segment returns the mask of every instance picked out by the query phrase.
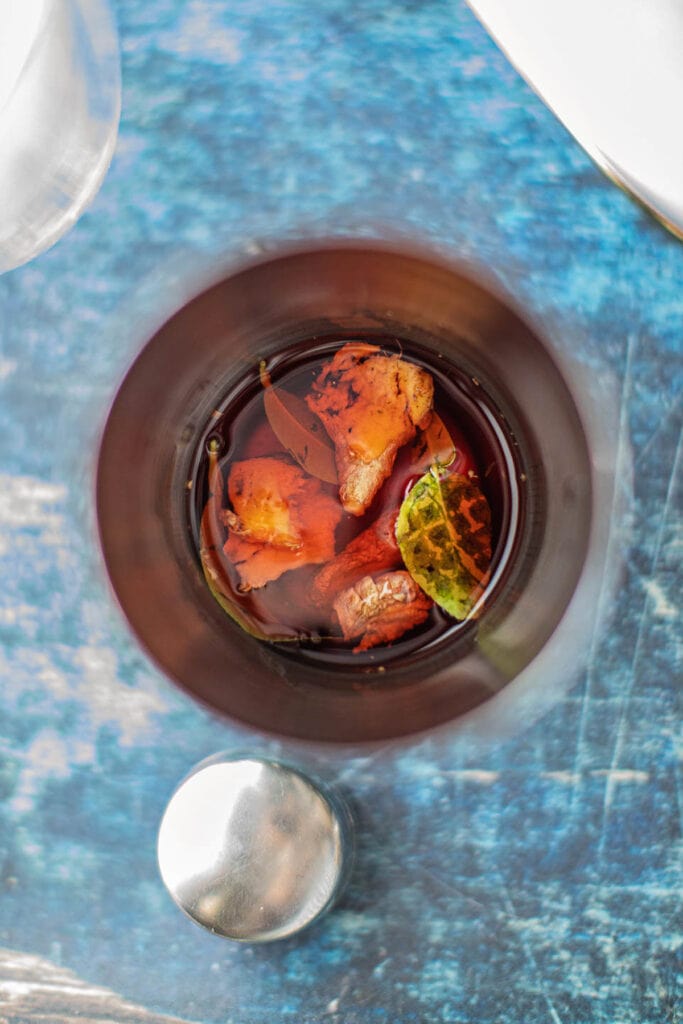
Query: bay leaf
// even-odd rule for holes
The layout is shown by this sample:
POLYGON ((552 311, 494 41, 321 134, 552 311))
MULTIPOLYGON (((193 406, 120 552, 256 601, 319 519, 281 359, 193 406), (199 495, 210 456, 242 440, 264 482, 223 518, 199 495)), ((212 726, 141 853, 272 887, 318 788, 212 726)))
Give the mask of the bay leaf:
POLYGON ((432 412, 432 417, 427 427, 418 432, 413 443, 412 462, 415 467, 415 472, 425 472, 432 464, 438 464, 443 467, 450 466, 456 458, 456 448, 448 430, 442 420, 436 412, 432 412))
POLYGON ((280 442, 292 456, 310 475, 329 483, 336 484, 338 480, 334 448, 328 439, 323 425, 319 419, 298 396, 272 384, 263 361, 260 366, 261 382, 264 388, 264 408, 271 428, 280 442))
POLYGON ((396 537, 406 568, 417 583, 438 605, 457 619, 462 620, 469 615, 488 583, 491 558, 491 514, 487 500, 480 488, 465 476, 449 472, 437 464, 421 477, 410 490, 400 508, 396 528, 396 537))

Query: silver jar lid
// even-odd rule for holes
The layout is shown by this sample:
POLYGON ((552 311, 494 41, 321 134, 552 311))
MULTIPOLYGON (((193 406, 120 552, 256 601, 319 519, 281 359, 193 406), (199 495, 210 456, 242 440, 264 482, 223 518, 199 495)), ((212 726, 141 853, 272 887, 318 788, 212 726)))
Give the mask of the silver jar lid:
POLYGON ((161 822, 158 839, 158 859, 162 879, 176 903, 191 919, 217 935, 244 942, 265 942, 291 936, 318 918, 334 901, 349 870, 350 820, 344 805, 335 797, 325 793, 307 777, 283 763, 251 757, 220 756, 201 763, 180 785, 169 802, 161 822))

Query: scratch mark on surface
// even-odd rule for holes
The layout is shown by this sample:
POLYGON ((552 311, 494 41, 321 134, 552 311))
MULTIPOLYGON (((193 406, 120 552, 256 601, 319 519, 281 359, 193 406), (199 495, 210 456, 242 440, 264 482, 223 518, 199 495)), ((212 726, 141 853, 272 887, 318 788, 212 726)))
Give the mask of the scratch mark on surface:
POLYGON ((639 770, 621 769, 596 769, 590 774, 596 777, 606 777, 609 783, 615 784, 620 783, 630 783, 628 782, 643 783, 649 781, 650 777, 649 772, 639 770))
MULTIPOLYGON (((580 778, 585 747, 585 738, 589 709, 592 697, 598 645, 601 637, 608 595, 607 574, 604 572, 599 594, 594 627, 591 639, 578 730, 573 772, 580 778)), ((625 458, 628 441, 628 413, 632 388, 632 367, 635 344, 635 335, 630 333, 627 340, 625 368, 621 397, 616 455, 616 463, 619 467, 625 458)), ((581 789, 580 783, 574 788, 569 809, 569 817, 573 819, 578 808, 581 789)), ((615 533, 614 527, 609 533, 606 555, 606 564, 611 564, 614 555, 615 533)), ((616 517, 618 498, 618 485, 615 481, 611 510, 611 518, 614 523, 616 517)))
POLYGON ((457 769, 452 770, 445 770, 441 773, 445 776, 453 778, 459 781, 468 782, 473 782, 482 785, 491 785, 498 781, 500 773, 497 771, 478 769, 457 769))
MULTIPOLYGON (((587 774, 591 777, 612 777, 614 782, 625 782, 641 783, 649 781, 650 775, 646 771, 627 769, 617 769, 613 771, 609 769, 593 769, 587 774)), ((558 770, 541 772, 540 777, 547 780, 557 782, 564 785, 574 785, 581 780, 581 776, 574 772, 558 770)))
POLYGON ((562 770, 556 771, 547 771, 541 773, 541 777, 553 781, 568 785, 573 785, 580 781, 580 776, 577 772, 562 770))
POLYGON ((683 783, 680 758, 678 762, 674 764, 674 781, 677 805, 679 825, 679 831, 683 836, 683 783))
POLYGON ((668 425, 673 416, 678 410, 682 400, 675 399, 670 406, 663 411, 657 426, 645 444, 640 450, 634 462, 634 468, 639 467, 648 456, 653 446, 668 425))
POLYGON ((416 870, 417 874, 442 887, 450 896, 455 896, 464 903, 473 905, 479 911, 487 909, 486 905, 461 890, 452 882, 431 870, 423 866, 418 866, 416 870))
POLYGON ((354 781, 358 776, 362 776, 373 765, 379 760, 387 757, 390 751, 399 745, 398 741, 383 744, 378 750, 371 754, 352 758, 349 764, 339 772, 337 779, 339 782, 346 783, 350 781, 354 781))
POLYGON ((650 579, 644 583, 644 587, 653 603, 653 614, 659 618, 674 619, 678 617, 678 610, 677 606, 670 602, 660 584, 655 579, 650 579))
MULTIPOLYGON (((627 687, 621 697, 615 743, 604 795, 600 840, 597 854, 602 859, 606 841, 606 832, 616 784, 615 773, 622 755, 625 740, 627 712, 634 683, 643 639, 645 632, 644 628, 651 599, 650 594, 646 592, 640 619, 627 687)), ((662 510, 649 575, 651 579, 656 573, 666 525, 673 498, 683 446, 683 430, 679 437, 664 504, 662 510)))
POLYGON ((346 994, 350 987, 351 979, 349 976, 345 976, 341 982, 339 995, 329 1001, 326 1007, 325 1014, 328 1015, 336 1015, 339 1011, 340 1003, 346 994))
POLYGON ((543 977, 531 947, 524 933, 523 922, 517 914, 508 889, 502 877, 498 876, 500 886, 507 915, 519 926, 519 934, 521 943, 525 956, 537 979, 538 986, 548 1008, 553 1024, 562 1024, 561 1019, 545 987, 543 977))

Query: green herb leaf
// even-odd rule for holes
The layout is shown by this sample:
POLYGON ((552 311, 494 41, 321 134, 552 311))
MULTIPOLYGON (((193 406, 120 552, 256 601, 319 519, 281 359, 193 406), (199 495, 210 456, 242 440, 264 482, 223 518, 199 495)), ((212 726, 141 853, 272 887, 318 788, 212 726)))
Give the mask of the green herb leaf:
POLYGON ((480 489, 465 476, 450 473, 438 466, 433 466, 412 487, 401 506, 396 527, 397 542, 407 569, 419 586, 441 607, 457 619, 466 619, 488 583, 491 556, 491 517, 488 502, 480 489))
POLYGON ((329 483, 336 484, 338 480, 334 448, 329 441, 322 423, 303 400, 281 388, 273 386, 265 367, 265 362, 260 363, 260 376, 264 391, 264 408, 270 425, 277 438, 293 457, 310 475, 329 483))

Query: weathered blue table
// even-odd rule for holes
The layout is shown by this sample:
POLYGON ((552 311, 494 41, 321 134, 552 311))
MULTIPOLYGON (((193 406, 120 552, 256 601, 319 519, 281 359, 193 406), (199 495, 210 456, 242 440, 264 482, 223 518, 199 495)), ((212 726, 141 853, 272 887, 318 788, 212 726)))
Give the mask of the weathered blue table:
MULTIPOLYGON (((119 145, 101 194, 73 232, 48 254, 0 279, 0 945, 51 960, 58 979, 65 968, 155 1012, 205 1022, 297 1022, 645 1024, 682 1020, 681 823, 680 647, 680 395, 683 330, 683 247, 609 183, 513 71, 461 1, 343 0, 118 0, 125 100, 119 145), (620 529, 609 557, 625 561, 615 616, 601 607, 585 673, 539 720, 501 742, 476 741, 457 730, 440 746, 429 740, 332 762, 360 809, 357 869, 340 907, 307 934, 272 947, 237 947, 205 934, 176 911, 156 874, 155 839, 159 817, 176 782, 203 756, 234 745, 278 753, 287 746, 245 733, 196 706, 149 666, 110 603, 102 580, 89 517, 93 442, 116 382, 132 353, 133 312, 156 300, 167 262, 181 253, 240 248, 332 214, 339 220, 393 220, 490 268, 588 370, 617 380, 620 450, 633 449, 632 536, 620 529)), ((0 974, 0 1019, 30 1021, 25 996, 7 953, 0 974)), ((60 990, 64 1014, 81 991, 75 981, 60 990)))

